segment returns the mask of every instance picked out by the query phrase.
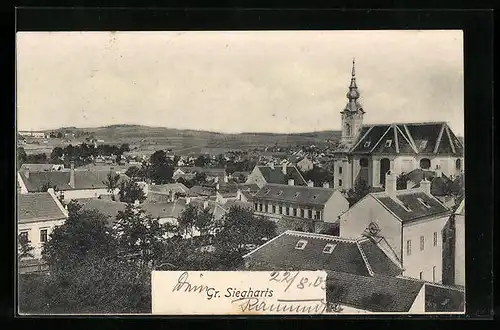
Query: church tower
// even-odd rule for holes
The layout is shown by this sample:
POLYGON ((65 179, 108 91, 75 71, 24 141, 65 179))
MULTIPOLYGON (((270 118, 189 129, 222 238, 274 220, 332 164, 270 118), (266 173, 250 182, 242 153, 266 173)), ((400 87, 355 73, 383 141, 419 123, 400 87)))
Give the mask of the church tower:
POLYGON ((356 83, 355 70, 355 61, 353 58, 352 75, 349 90, 346 94, 348 101, 347 105, 341 113, 342 117, 342 126, 341 143, 345 145, 350 145, 355 142, 357 138, 362 125, 363 120, 363 116, 365 112, 362 107, 358 100, 360 96, 356 83))

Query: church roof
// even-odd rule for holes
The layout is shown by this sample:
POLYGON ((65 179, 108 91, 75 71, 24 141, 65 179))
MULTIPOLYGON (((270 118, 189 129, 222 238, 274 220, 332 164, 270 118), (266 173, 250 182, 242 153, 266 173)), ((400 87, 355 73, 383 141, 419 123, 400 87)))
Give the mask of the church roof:
POLYGON ((363 125, 360 131, 358 139, 350 150, 351 153, 388 155, 401 154, 449 155, 463 156, 463 144, 456 136, 445 122, 426 122, 424 123, 403 123, 368 125, 363 125))

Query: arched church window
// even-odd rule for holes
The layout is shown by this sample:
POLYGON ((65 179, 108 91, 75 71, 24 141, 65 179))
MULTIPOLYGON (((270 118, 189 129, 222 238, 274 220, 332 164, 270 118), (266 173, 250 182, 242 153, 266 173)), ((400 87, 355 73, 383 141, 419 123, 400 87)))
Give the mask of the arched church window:
POLYGON ((429 159, 425 158, 424 158, 420 160, 420 168, 423 169, 429 169, 431 165, 431 161, 429 159))
POLYGON ((346 134, 347 136, 351 136, 351 125, 348 123, 345 124, 346 130, 346 134))
POLYGON ((461 159, 457 159, 456 162, 456 168, 457 170, 461 170, 461 159))
POLYGON ((368 166, 368 159, 366 158, 361 158, 359 161, 360 166, 363 167, 363 168, 368 166))

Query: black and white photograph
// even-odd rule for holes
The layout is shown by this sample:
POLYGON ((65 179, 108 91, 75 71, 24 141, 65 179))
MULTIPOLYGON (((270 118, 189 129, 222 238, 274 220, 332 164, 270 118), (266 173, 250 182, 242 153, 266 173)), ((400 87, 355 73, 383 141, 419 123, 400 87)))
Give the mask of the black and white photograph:
POLYGON ((16 37, 16 179, 17 298, 19 315, 190 314, 194 307, 209 314, 465 314, 465 270, 464 43, 462 30, 313 30, 307 31, 125 31, 17 32, 16 37), (167 287, 154 284, 161 274, 176 280, 167 287), (312 290, 322 288, 325 297, 317 300, 312 290), (161 309, 155 299, 159 294, 163 300, 161 309), (287 294, 280 296, 279 284, 287 294), (275 282, 266 285, 266 276, 275 282))

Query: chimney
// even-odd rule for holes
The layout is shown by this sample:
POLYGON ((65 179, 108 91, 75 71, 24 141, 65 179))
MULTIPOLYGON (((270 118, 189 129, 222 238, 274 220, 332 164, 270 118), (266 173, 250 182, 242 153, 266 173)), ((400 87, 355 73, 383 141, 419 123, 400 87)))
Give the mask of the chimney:
POLYGON ((435 176, 439 178, 442 177, 442 173, 440 165, 436 165, 435 174, 435 176))
POLYGON ((208 208, 208 200, 205 200, 203 203, 203 208, 206 209, 208 208))
POLYGON ((430 194, 431 186, 431 182, 429 181, 424 177, 424 179, 420 182, 420 186, 423 191, 427 194, 430 194))
POLYGON ((134 203, 135 206, 138 206, 140 204, 139 200, 135 200, 134 203))
POLYGON ((30 170, 27 166, 24 171, 24 174, 26 178, 29 178, 30 174, 30 170))
POLYGON ((314 182, 311 180, 309 180, 307 184, 309 187, 314 187, 314 182))
POLYGON ((290 186, 294 186, 294 179, 290 179, 292 178, 288 179, 288 185, 290 186))
POLYGON ((323 184, 323 188, 330 188, 329 182, 324 182, 323 184))
POLYGON ((224 177, 224 182, 227 183, 228 183, 228 181, 229 179, 227 174, 225 174, 224 177))
POLYGON ((275 169, 274 164, 272 161, 269 166, 273 171, 275 169))
POLYGON ((287 173, 287 164, 286 162, 282 164, 282 172, 285 176, 287 173))
POLYGON ((411 189, 412 187, 413 186, 411 181, 409 179, 406 183, 406 189, 411 189))
POLYGON ((214 182, 217 183, 219 182, 219 178, 217 176, 214 178, 214 182))
POLYGON ((396 191, 397 187, 396 186, 396 175, 390 170, 386 173, 385 184, 385 192, 389 195, 393 195, 396 191))
POLYGON ((218 192, 220 188, 220 186, 218 182, 216 184, 215 190, 216 188, 216 192, 218 192))
POLYGON ((70 178, 69 185, 73 188, 75 188, 75 174, 74 163, 75 162, 71 161, 70 166, 70 178))
POLYGON ((186 205, 190 204, 191 200, 191 197, 186 197, 186 205))

